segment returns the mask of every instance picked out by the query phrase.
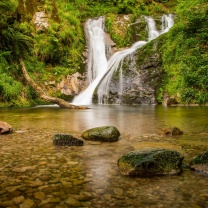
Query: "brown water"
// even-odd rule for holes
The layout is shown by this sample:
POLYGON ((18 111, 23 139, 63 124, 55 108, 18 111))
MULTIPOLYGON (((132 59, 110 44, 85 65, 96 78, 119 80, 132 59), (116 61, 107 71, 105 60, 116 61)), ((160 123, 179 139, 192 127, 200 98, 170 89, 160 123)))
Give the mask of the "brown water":
POLYGON ((179 150, 185 157, 187 163, 196 155, 207 149, 208 141, 208 107, 171 107, 165 108, 161 106, 103 106, 93 105, 91 109, 85 110, 68 110, 55 107, 43 107, 13 110, 0 110, 0 120, 5 121, 13 126, 16 132, 9 135, 0 135, 0 207, 23 208, 37 207, 48 208, 52 207, 109 208, 136 208, 179 207, 208 208, 208 176, 203 174, 186 170, 181 175, 147 178, 133 178, 122 176, 119 172, 117 166, 117 160, 125 153, 131 150, 158 147, 179 150), (53 147, 53 135, 57 133, 68 133, 80 138, 80 134, 87 129, 105 125, 115 125, 121 133, 121 139, 114 143, 107 143, 85 142, 83 147, 53 147), (175 125, 184 131, 184 135, 176 138, 164 137, 157 134, 157 130, 175 125))

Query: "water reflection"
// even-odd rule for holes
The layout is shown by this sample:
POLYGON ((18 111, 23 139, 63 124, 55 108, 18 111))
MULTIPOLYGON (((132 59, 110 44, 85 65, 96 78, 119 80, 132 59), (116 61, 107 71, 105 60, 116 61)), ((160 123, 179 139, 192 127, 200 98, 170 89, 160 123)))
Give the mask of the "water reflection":
POLYGON ((171 107, 165 108, 161 106, 103 106, 93 105, 89 110, 71 110, 61 109, 55 106, 13 110, 0 110, 0 119, 9 123, 17 130, 22 129, 23 132, 0 136, 0 156, 1 160, 0 173, 0 207, 26 207, 33 203, 35 207, 69 207, 108 208, 167 207, 207 207, 208 198, 207 191, 208 180, 206 176, 187 171, 178 176, 174 176, 147 178, 132 178, 121 176, 117 168, 117 160, 125 153, 139 148, 160 147, 172 148, 182 152, 187 162, 194 156, 207 148, 208 142, 208 107, 171 107), (110 143, 96 143, 85 142, 84 147, 54 147, 52 143, 54 133, 71 133, 78 137, 87 129, 104 125, 114 125, 121 131, 121 138, 118 142, 110 143), (176 138, 160 137, 155 133, 160 128, 169 127, 175 125, 184 131, 184 135, 176 138))

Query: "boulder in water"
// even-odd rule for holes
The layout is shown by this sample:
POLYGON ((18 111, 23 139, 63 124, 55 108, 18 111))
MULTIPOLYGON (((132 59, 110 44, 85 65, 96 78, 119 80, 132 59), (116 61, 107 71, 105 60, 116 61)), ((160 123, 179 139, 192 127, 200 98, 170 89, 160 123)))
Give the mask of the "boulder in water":
POLYGON ((13 131, 13 129, 11 125, 6 122, 0 121, 0 134, 12 133, 13 131))
POLYGON ((122 156, 118 161, 118 166, 119 170, 122 175, 135 176, 145 177, 152 176, 161 175, 172 174, 176 174, 180 172, 181 172, 182 161, 184 157, 179 153, 178 152, 173 150, 159 149, 154 149, 152 150, 132 151, 122 156))
POLYGON ((65 134, 55 134, 54 137, 53 144, 57 146, 83 146, 83 141, 72 136, 73 135, 65 134))
POLYGON ((118 141, 120 134, 120 133, 116 127, 112 126, 101 126, 103 127, 98 127, 90 129, 82 133, 81 137, 86 140, 91 141, 109 142, 113 142, 118 141))
POLYGON ((163 134, 169 136, 176 136, 184 134, 182 133, 184 132, 177 127, 173 126, 173 127, 163 129, 161 132, 163 134))
POLYGON ((201 154, 192 159, 192 161, 190 163, 190 167, 195 170, 203 172, 208 173, 208 150, 205 151, 201 154))

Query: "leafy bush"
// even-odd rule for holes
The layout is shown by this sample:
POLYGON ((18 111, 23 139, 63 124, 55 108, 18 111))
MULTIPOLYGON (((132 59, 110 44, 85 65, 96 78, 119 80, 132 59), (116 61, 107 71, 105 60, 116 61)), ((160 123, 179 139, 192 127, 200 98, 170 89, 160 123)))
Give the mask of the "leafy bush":
POLYGON ((179 97, 179 101, 187 103, 207 103, 208 101, 208 55, 207 38, 208 40, 208 4, 206 0, 190 0, 192 1, 179 0, 179 4, 177 8, 177 19, 176 23, 172 29, 167 36, 167 41, 163 48, 164 49, 163 58, 163 64, 166 71, 167 75, 164 91, 168 92, 170 96, 174 95, 179 97))

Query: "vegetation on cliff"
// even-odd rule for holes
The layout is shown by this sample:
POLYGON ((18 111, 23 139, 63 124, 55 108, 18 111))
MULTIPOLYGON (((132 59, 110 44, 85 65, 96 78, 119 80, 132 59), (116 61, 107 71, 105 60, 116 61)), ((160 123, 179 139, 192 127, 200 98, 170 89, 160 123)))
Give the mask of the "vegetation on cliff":
POLYGON ((177 7, 177 15, 176 22, 174 26, 167 35, 166 40, 164 43, 162 51, 163 55, 163 66, 165 70, 166 74, 163 85, 163 92, 167 92, 170 96, 174 96, 180 103, 203 104, 208 103, 208 42, 207 44, 208 36, 208 5, 207 0, 190 0, 192 1, 178 0, 179 3, 177 7))
MULTIPOLYGON (((155 15, 159 13, 166 13, 175 12, 176 1, 170 0, 121 0, 117 1, 113 0, 98 1, 86 0, 75 0, 71 1, 63 0, 52 1, 46 0, 2 0, 0 3, 0 58, 0 107, 3 106, 13 107, 30 106, 37 103, 39 97, 35 91, 26 81, 22 75, 21 67, 19 63, 19 58, 22 57, 30 75, 39 85, 47 90, 49 94, 59 96, 59 92, 52 90, 48 87, 44 86, 44 82, 52 80, 60 81, 62 77, 77 71, 82 73, 85 70, 83 53, 85 49, 84 23, 88 18, 106 15, 106 27, 119 48, 131 45, 135 40, 135 31, 133 27, 129 27, 124 30, 115 30, 115 23, 120 16, 130 14, 130 22, 134 23, 136 19, 141 15, 155 15), (48 27, 37 30, 34 24, 34 13, 44 11, 48 19, 48 27)), ((208 102, 207 87, 207 45, 206 41, 207 35, 207 4, 205 0, 192 0, 187 3, 183 0, 178 0, 177 12, 177 21, 176 25, 167 37, 167 42, 164 46, 163 61, 167 76, 161 88, 161 95, 165 90, 170 95, 177 95, 181 102, 198 103, 204 103, 208 102), (174 82, 170 82, 169 79, 174 80, 174 82)))

